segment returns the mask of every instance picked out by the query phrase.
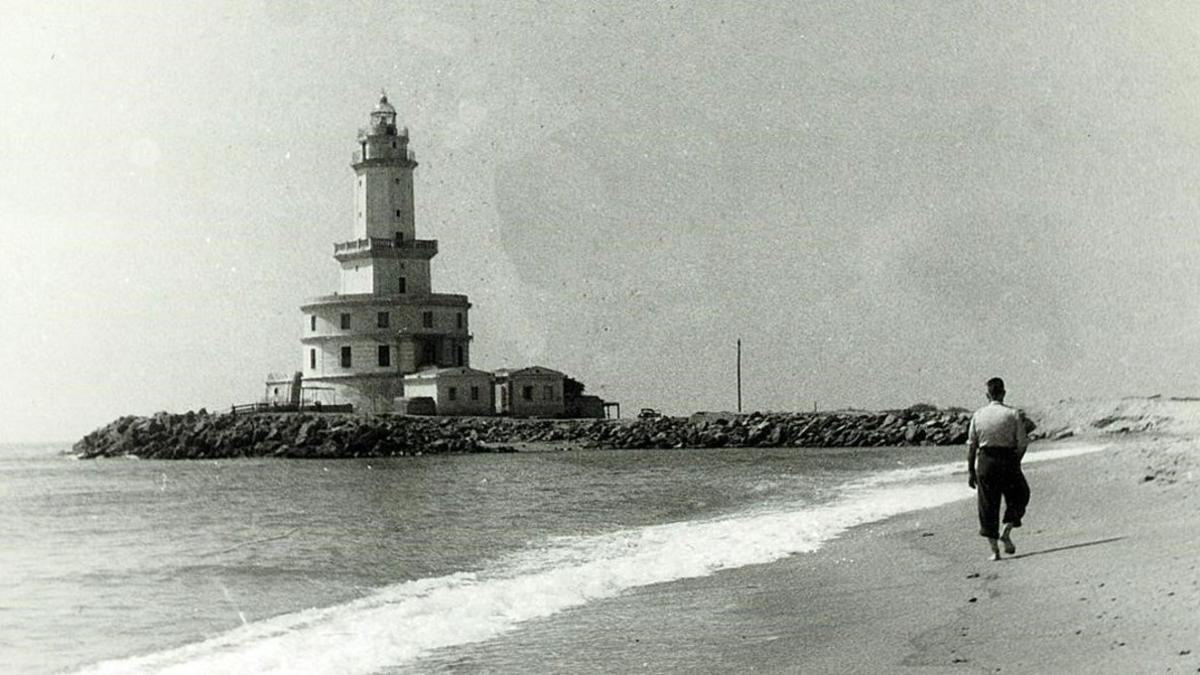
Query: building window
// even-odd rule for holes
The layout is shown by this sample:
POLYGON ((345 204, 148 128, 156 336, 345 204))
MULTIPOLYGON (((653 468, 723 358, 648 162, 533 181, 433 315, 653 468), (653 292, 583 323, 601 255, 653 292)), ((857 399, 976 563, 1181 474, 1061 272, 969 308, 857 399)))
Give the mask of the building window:
POLYGON ((399 185, 401 181, 400 182, 400 178, 395 178, 394 181, 396 185, 399 185))
POLYGON ((457 387, 448 387, 448 399, 451 401, 455 401, 457 398, 457 387))
POLYGON ((456 324, 457 328, 462 329, 464 326, 464 315, 460 312, 456 314, 456 324))
POLYGON ((310 349, 309 352, 310 369, 315 370, 317 366, 317 349, 310 349))
POLYGON ((395 213, 397 218, 401 217, 401 210, 397 209, 395 213))
POLYGON ((544 385, 544 399, 550 401, 554 400, 554 389, 552 385, 544 385))
POLYGON ((470 391, 470 397, 473 402, 479 400, 479 386, 471 386, 470 391))
POLYGON ((455 345, 456 366, 461 366, 465 365, 464 350, 461 345, 455 345))
POLYGON ((315 332, 317 329, 317 319, 316 315, 310 315, 310 331, 315 332))
POLYGON ((377 326, 380 328, 388 328, 390 325, 390 312, 378 312, 377 317, 377 326))
POLYGON ((506 386, 500 390, 501 396, 501 406, 504 407, 508 405, 508 390, 506 386))
POLYGON ((341 329, 345 330, 349 330, 351 327, 351 314, 347 313, 342 313, 340 316, 340 325, 341 329))
POLYGON ((400 231, 396 231, 394 235, 394 240, 397 245, 403 244, 404 239, 404 233, 400 231))
POLYGON ((390 345, 380 345, 378 348, 378 365, 381 367, 390 367, 390 345))
POLYGON ((394 140, 391 144, 391 145, 394 150, 397 146, 396 142, 394 140))
POLYGON ((522 387, 522 396, 523 400, 529 401, 533 401, 533 395, 534 387, 531 385, 527 385, 522 387))
POLYGON ((398 280, 398 291, 401 295, 406 293, 406 278, 402 276, 398 280))
POLYGON ((423 326, 427 328, 432 328, 434 324, 433 323, 433 311, 423 311, 422 316, 423 326))
POLYGON ((350 346, 342 346, 340 354, 341 360, 340 360, 342 368, 352 368, 352 350, 350 346))

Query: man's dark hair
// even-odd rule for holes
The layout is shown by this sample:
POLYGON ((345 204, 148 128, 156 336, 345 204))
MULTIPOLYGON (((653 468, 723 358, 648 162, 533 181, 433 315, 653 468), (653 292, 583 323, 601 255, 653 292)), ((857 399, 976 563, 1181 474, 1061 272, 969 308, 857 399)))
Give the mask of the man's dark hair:
POLYGON ((995 399, 1001 398, 1006 394, 1004 381, 1000 377, 995 377, 988 380, 986 384, 989 397, 995 399))

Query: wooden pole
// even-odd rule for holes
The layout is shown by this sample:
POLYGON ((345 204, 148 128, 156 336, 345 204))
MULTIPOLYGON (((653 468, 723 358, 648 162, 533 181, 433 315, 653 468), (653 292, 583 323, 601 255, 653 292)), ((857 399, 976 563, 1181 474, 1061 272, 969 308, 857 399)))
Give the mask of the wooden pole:
POLYGON ((742 387, 741 364, 741 341, 739 337, 737 341, 737 410, 739 414, 742 412, 742 387))

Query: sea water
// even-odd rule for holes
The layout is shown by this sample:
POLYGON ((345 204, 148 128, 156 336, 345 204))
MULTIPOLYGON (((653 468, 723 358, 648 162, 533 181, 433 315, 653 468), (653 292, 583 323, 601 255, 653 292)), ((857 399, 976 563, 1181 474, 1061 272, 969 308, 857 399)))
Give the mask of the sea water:
MULTIPOLYGON (((504 655, 505 636, 530 623, 626 594, 636 603, 639 589, 809 552, 856 525, 971 496, 961 477, 962 448, 622 450, 343 460, 242 459, 210 461, 74 460, 52 445, 0 447, 0 670, 7 672, 349 673, 422 672, 425 664, 453 662, 454 653, 484 644, 513 671, 543 672, 547 664, 504 655)), ((1029 454, 1028 461, 1096 450, 1079 447, 1029 454)))

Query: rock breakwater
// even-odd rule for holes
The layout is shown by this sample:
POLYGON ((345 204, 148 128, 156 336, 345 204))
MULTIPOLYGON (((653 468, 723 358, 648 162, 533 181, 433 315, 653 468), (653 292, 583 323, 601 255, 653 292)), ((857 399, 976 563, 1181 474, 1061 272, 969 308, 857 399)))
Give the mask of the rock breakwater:
POLYGON ((339 458, 395 456, 448 453, 505 452, 513 449, 485 444, 473 430, 458 427, 451 418, 405 417, 302 413, 211 414, 203 410, 181 414, 158 413, 150 417, 124 416, 88 434, 74 445, 72 452, 82 458, 129 456, 157 459, 199 459, 241 457, 339 458))
POLYGON ((270 456, 304 458, 372 457, 446 453, 513 452, 512 444, 534 443, 550 446, 618 449, 748 447, 858 447, 961 444, 966 441, 969 415, 963 411, 907 410, 886 412, 756 413, 745 415, 697 415, 690 418, 667 417, 645 420, 535 420, 477 417, 469 418, 297 413, 213 414, 206 411, 121 417, 89 434, 74 445, 73 452, 81 458, 128 456, 159 459, 196 459, 270 456))

